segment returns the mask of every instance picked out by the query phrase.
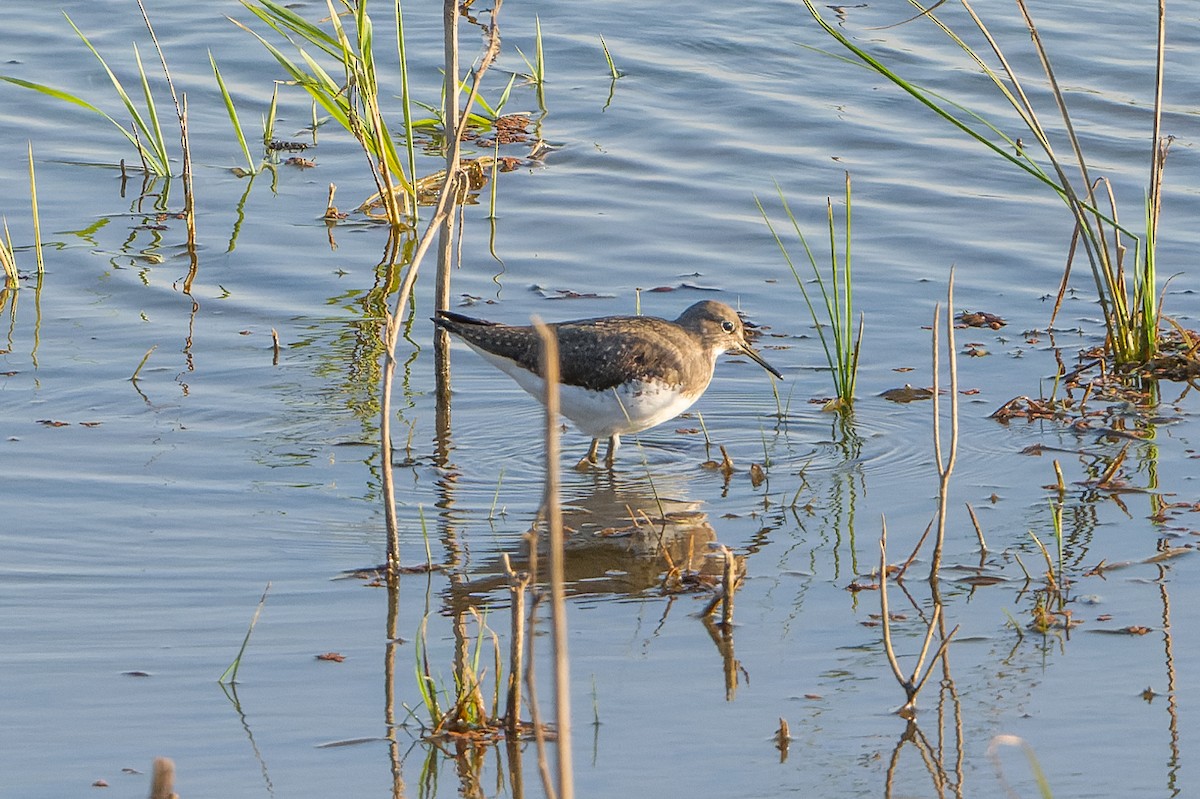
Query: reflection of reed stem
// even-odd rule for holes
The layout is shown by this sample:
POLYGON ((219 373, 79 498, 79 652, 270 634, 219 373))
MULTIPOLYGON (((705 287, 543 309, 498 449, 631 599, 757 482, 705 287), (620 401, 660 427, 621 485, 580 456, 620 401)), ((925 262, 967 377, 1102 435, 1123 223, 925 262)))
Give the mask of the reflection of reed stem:
POLYGON ((395 686, 396 682, 396 651, 400 644, 398 632, 399 604, 399 595, 398 586, 388 587, 388 601, 384 671, 385 721, 391 771, 393 796, 401 798, 404 794, 404 784, 401 765, 402 761, 398 738, 395 712, 396 698, 395 686))
POLYGON ((727 630, 731 630, 733 622, 734 596, 736 585, 736 559, 731 550, 726 546, 722 545, 721 550, 723 557, 724 570, 723 574, 722 617, 722 626, 727 630))
MULTIPOLYGON (((880 598, 883 633, 883 641, 885 653, 894 675, 906 694, 906 701, 899 714, 907 718, 912 718, 915 714, 915 699, 933 671, 932 667, 925 672, 924 667, 934 634, 938 629, 942 611, 942 605, 936 594, 932 616, 929 621, 924 641, 911 675, 907 678, 901 669, 893 647, 890 625, 891 620, 889 611, 887 591, 887 555, 886 551, 887 535, 886 518, 882 522, 880 545, 880 598)), ((948 635, 943 632, 942 640, 931 662, 935 662, 942 658, 952 638, 959 629, 957 625, 948 635)))
POLYGON ((1175 662, 1173 651, 1173 638, 1171 628, 1170 597, 1167 590, 1166 567, 1160 563, 1158 581, 1162 605, 1163 638, 1167 687, 1167 704, 1170 755, 1167 762, 1170 764, 1167 785, 1175 785, 1181 765, 1181 754, 1179 746, 1179 722, 1175 662))

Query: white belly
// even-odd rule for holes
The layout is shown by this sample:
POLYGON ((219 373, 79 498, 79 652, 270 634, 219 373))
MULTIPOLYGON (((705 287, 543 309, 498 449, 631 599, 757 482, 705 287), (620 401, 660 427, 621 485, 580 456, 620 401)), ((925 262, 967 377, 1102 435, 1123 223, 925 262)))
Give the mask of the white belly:
MULTIPOLYGON (((594 439, 639 432, 662 423, 682 413, 698 399, 707 385, 688 395, 664 383, 636 381, 602 392, 566 385, 560 385, 560 411, 584 433, 594 439)), ((472 346, 475 351, 513 379, 527 392, 540 401, 544 400, 544 381, 538 376, 505 359, 472 346)))

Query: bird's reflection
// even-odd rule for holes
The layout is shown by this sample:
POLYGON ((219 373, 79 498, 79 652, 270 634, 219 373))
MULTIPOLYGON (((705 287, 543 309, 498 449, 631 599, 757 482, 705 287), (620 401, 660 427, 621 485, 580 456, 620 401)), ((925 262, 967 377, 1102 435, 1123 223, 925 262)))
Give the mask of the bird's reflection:
MULTIPOLYGON (((593 474, 564 487, 563 522, 567 532, 565 574, 569 595, 635 595, 660 585, 663 573, 671 569, 719 578, 723 562, 713 554, 718 535, 700 501, 681 499, 686 481, 657 478, 654 482, 609 472, 593 474)), ((452 588, 451 611, 470 605, 484 605, 501 596, 507 581, 499 554, 476 568, 466 581, 452 588)), ((508 553, 515 570, 528 569, 528 555, 523 541, 514 541, 508 553)))

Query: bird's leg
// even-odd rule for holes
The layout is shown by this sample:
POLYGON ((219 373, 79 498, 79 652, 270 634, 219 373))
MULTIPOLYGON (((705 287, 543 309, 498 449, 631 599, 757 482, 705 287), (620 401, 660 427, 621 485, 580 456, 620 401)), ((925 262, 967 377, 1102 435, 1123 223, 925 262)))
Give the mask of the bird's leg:
POLYGON ((606 468, 610 470, 614 467, 615 456, 620 444, 619 435, 614 434, 610 438, 608 444, 605 461, 606 468))
POLYGON ((593 438, 588 453, 577 463, 575 469, 582 472, 587 471, 596 465, 599 445, 599 438, 593 438))

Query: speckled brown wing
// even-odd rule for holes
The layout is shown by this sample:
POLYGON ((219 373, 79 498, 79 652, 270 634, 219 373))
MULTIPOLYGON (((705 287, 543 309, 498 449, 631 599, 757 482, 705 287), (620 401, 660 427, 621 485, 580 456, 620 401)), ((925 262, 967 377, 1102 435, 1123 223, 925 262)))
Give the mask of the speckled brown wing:
MULTIPOLYGON (((706 385, 711 365, 708 361, 685 357, 685 350, 694 344, 687 332, 675 324, 652 317, 605 317, 550 325, 558 334, 562 383, 600 391, 608 390, 632 379, 656 379, 673 386, 683 383, 706 385)), ((502 325, 443 310, 435 323, 477 347, 515 362, 525 369, 540 375, 540 341, 532 327, 502 325)))
POLYGON ((511 326, 479 319, 448 311, 439 311, 437 317, 431 320, 438 326, 483 350, 514 361, 527 370, 538 373, 540 340, 531 326, 511 326))
MULTIPOLYGON (((608 390, 630 380, 658 380, 670 385, 679 385, 687 381, 697 364, 685 356, 686 347, 694 345, 688 333, 672 323, 652 317, 608 317, 554 325, 558 335, 563 383, 600 391, 608 390)), ((705 385, 708 379, 702 379, 699 384, 705 385)))

